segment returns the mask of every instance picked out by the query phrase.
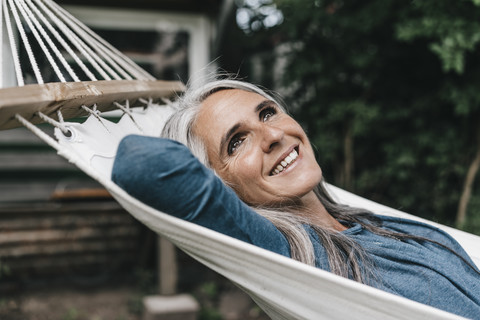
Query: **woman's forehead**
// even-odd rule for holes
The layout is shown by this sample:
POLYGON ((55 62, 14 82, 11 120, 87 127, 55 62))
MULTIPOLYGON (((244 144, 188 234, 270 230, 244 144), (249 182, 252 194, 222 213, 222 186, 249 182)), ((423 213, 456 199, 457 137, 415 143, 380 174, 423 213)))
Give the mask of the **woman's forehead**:
POLYGON ((206 98, 201 105, 199 112, 194 125, 194 133, 202 138, 206 143, 211 142, 217 142, 223 134, 238 123, 246 120, 254 114, 256 105, 267 99, 256 93, 238 89, 227 89, 225 90, 217 91, 206 98))
POLYGON ((254 103, 257 101, 267 99, 261 95, 257 93, 240 89, 233 89, 225 89, 217 91, 210 95, 202 102, 201 109, 208 109, 207 112, 224 111, 221 109, 226 109, 230 108, 237 109, 241 109, 251 107, 250 103, 254 103))
POLYGON ((242 118, 244 116, 252 113, 257 105, 266 99, 266 98, 256 93, 238 89, 229 89, 216 92, 205 99, 201 105, 199 112, 199 116, 197 121, 206 120, 219 120, 214 123, 222 123, 227 119, 231 121, 242 118))

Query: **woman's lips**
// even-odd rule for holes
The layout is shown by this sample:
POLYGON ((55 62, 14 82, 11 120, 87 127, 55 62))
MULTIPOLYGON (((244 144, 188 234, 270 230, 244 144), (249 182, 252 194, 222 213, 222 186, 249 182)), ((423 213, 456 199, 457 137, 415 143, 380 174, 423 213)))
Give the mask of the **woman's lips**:
POLYGON ((270 173, 270 177, 278 174, 284 171, 285 170, 296 161, 299 155, 298 148, 298 146, 294 146, 296 147, 291 148, 291 150, 284 153, 277 163, 273 168, 270 173))

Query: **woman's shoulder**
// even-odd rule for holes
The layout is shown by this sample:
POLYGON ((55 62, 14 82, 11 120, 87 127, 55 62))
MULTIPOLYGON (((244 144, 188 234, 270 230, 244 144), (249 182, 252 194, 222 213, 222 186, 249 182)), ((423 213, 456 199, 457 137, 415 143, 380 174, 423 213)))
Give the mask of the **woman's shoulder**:
POLYGON ((410 219, 392 216, 379 215, 375 215, 381 222, 383 228, 393 231, 426 238, 430 240, 439 242, 450 247, 455 247, 460 246, 456 240, 450 235, 445 231, 433 225, 426 222, 410 219))
POLYGON ((375 213, 374 217, 381 221, 383 227, 391 228, 406 229, 430 230, 441 231, 440 229, 432 225, 425 222, 413 219, 404 218, 400 217, 376 214, 375 213))

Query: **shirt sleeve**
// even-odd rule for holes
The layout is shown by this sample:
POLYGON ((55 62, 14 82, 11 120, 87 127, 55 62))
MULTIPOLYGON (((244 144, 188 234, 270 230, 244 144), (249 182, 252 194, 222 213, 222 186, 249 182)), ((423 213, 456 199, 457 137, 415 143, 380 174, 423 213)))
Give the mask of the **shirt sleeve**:
POLYGON ((167 139, 134 135, 123 138, 119 145, 112 172, 112 180, 132 196, 146 204, 160 211, 211 229, 263 248, 286 256, 290 256, 288 241, 280 231, 268 220, 258 214, 240 200, 232 189, 227 186, 216 176, 212 170, 205 167, 192 155, 188 148, 177 142, 167 139))

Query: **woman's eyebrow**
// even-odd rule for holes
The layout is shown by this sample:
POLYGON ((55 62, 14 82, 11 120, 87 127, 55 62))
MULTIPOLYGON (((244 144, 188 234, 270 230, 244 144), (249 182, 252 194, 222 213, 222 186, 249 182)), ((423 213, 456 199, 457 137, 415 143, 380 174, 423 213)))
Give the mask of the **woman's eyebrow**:
POLYGON ((275 103, 271 100, 265 100, 261 102, 255 107, 255 113, 259 112, 260 111, 266 106, 272 104, 273 104, 275 103))

